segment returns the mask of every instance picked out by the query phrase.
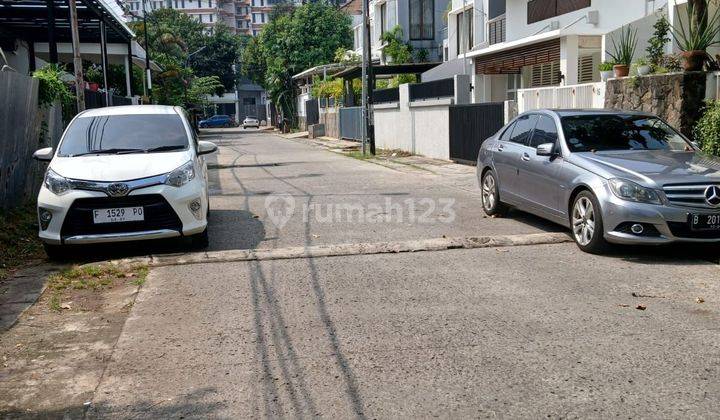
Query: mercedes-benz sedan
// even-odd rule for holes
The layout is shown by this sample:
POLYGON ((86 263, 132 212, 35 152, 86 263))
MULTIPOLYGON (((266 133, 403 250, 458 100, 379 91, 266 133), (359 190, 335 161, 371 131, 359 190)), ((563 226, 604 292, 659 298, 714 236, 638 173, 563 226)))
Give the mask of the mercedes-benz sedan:
POLYGON ((482 207, 488 215, 503 214, 510 205, 571 228, 576 244, 584 251, 598 253, 606 249, 608 243, 629 244, 663 244, 682 241, 720 243, 720 160, 700 152, 695 145, 659 118, 650 114, 618 111, 588 110, 539 110, 520 115, 482 144, 478 158, 477 174, 482 191, 482 207))
POLYGON ((74 244, 86 244, 190 236, 198 246, 207 246, 208 180, 204 155, 215 151, 217 147, 212 143, 198 140, 183 111, 175 107, 142 105, 100 108, 82 112, 73 119, 64 133, 57 149, 47 148, 35 152, 35 159, 50 162, 38 198, 39 235, 50 257, 63 256, 63 246, 74 244))

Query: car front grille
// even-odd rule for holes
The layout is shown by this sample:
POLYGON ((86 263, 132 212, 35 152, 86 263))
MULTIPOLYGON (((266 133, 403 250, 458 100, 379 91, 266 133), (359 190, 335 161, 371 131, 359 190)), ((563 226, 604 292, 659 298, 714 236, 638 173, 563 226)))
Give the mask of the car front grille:
POLYGON ((708 230, 705 231, 701 230, 692 230, 687 222, 668 222, 668 226, 674 236, 680 238, 703 239, 720 239, 720 231, 708 230))
POLYGON ((137 232, 150 230, 169 229, 182 232, 182 223, 173 209, 163 196, 158 194, 137 195, 122 197, 97 197, 76 199, 71 206, 62 225, 61 234, 63 238, 79 235, 87 235, 137 232), (138 221, 95 224, 93 220, 93 210, 124 207, 140 207, 144 208, 144 221, 138 221))
POLYGON ((709 205, 705 199, 705 192, 707 188, 716 184, 700 183, 694 183, 690 184, 666 184, 663 186, 663 190, 670 204, 687 207, 708 208, 714 208, 713 206, 709 205))

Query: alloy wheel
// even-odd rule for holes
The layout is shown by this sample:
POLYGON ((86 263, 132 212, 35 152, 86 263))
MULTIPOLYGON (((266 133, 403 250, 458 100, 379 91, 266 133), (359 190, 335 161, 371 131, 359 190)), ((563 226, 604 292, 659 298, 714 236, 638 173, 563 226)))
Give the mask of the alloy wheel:
POLYGON ((593 204, 589 198, 582 196, 574 204, 572 216, 573 232, 576 241, 582 246, 587 246, 593 239, 595 231, 596 219, 593 204))
POLYGON ((482 199, 483 205, 485 210, 490 211, 494 209, 496 201, 496 185, 494 177, 492 174, 488 173, 483 179, 482 192, 482 199))

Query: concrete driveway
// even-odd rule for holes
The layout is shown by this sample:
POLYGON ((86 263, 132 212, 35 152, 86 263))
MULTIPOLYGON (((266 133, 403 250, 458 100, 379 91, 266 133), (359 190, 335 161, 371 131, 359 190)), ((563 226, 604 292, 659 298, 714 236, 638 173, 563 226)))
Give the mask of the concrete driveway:
MULTIPOLYGON (((605 258, 583 254, 571 243, 550 245, 169 266, 153 269, 139 295, 93 399, 91 416, 131 418, 186 417, 196 418, 283 417, 375 418, 412 417, 714 417, 720 414, 719 336, 720 304, 717 266, 695 256, 696 250, 684 247, 645 250, 623 249, 605 258)), ((211 249, 269 248, 424 239, 442 237, 540 233, 561 229, 520 212, 504 219, 483 218, 471 168, 452 179, 415 168, 397 171, 269 134, 242 132, 207 136, 221 145, 219 155, 210 159, 212 188, 211 249), (350 205, 362 209, 363 217, 327 217, 327 210, 350 205), (391 222, 366 215, 376 209, 391 222), (454 203, 447 209, 436 206, 443 199, 454 203), (381 207, 389 200, 396 210, 381 207)))

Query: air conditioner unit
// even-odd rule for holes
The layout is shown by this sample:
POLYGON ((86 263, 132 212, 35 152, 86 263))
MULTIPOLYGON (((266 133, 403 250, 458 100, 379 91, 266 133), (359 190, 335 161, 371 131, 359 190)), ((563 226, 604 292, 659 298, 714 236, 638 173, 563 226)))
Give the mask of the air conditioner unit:
POLYGON ((551 31, 560 29, 560 23, 558 20, 554 20, 549 23, 549 30, 551 30, 551 31))

